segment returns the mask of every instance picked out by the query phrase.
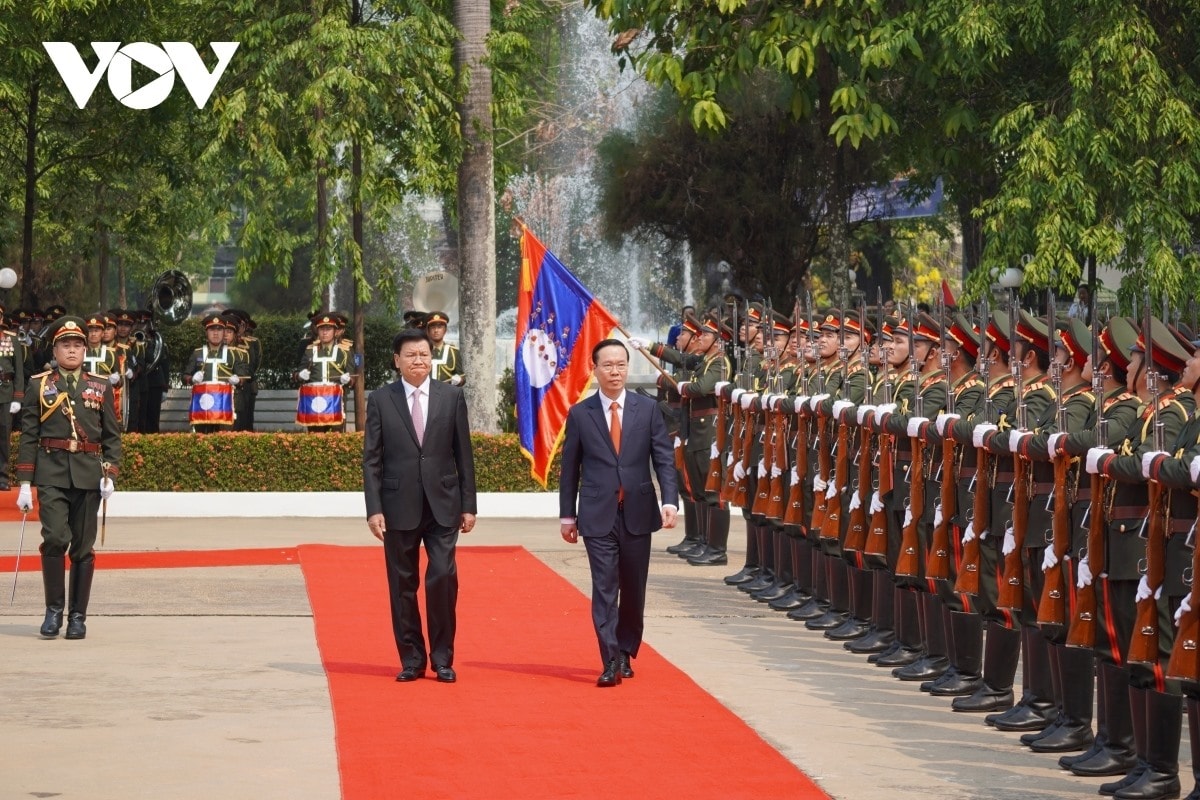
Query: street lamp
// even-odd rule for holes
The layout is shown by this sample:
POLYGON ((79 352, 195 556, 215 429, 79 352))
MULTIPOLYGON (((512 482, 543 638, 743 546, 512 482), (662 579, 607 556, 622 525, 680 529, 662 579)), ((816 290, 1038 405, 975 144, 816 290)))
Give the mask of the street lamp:
POLYGON ((1024 278, 1024 270, 1018 267, 1009 267, 1000 274, 997 279, 1001 287, 1009 289, 1016 289, 1020 287, 1024 278))
POLYGON ((17 273, 10 267, 0 268, 0 288, 6 291, 13 288, 16 284, 18 279, 17 273))

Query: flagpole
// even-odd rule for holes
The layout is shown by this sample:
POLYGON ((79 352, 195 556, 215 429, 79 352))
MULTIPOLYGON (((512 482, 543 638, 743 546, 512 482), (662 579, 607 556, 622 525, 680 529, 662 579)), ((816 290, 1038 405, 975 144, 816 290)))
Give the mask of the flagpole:
MULTIPOLYGON (((656 359, 655 359, 643 349, 637 348, 637 352, 641 353, 654 368, 663 376, 668 379, 673 387, 679 384, 672 375, 664 370, 656 359)), ((628 339, 633 338, 619 323, 615 328, 628 339)))

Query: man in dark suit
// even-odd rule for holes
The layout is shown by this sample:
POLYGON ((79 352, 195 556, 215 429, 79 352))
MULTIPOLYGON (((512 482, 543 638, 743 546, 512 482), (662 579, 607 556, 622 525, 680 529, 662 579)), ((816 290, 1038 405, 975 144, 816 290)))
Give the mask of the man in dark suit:
POLYGON ((453 650, 458 583, 455 554, 458 532, 470 533, 477 513, 474 467, 466 402, 461 388, 431 380, 432 362, 430 340, 423 330, 405 329, 393 339, 394 363, 402 378, 368 396, 363 461, 364 487, 369 529, 384 544, 393 630, 402 665, 396 681, 412 681, 424 676, 427 663, 431 660, 438 682, 454 683, 453 650), (427 653, 417 596, 419 584, 419 549, 423 542, 428 559, 425 581, 429 642, 427 653))
POLYGON ((642 639, 646 587, 653 530, 674 527, 678 503, 673 451, 661 412, 653 399, 627 392, 628 351, 620 341, 609 338, 597 344, 591 356, 599 391, 572 407, 568 413, 560 483, 561 536, 571 544, 583 535, 593 581, 592 614, 604 668, 596 684, 603 687, 613 686, 634 675, 629 661, 636 656, 642 639), (662 506, 658 503, 652 479, 652 468, 662 492, 662 506))

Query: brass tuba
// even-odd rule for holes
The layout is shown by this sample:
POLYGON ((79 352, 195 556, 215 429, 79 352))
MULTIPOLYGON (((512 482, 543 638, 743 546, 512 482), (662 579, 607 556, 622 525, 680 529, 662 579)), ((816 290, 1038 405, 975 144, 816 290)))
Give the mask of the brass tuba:
POLYGON ((192 306, 192 287, 186 275, 178 270, 170 270, 161 274, 154 282, 150 290, 149 309, 161 324, 171 326, 181 324, 188 316, 192 306))

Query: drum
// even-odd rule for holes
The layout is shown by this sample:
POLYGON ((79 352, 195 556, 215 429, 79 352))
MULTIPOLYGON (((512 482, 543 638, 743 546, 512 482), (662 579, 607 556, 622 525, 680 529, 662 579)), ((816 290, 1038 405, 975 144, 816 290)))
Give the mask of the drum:
POLYGON ((219 382, 202 382, 192 386, 191 403, 189 413, 189 422, 193 425, 234 425, 234 389, 230 384, 219 382))
POLYGON ((297 424, 307 427, 341 426, 344 421, 343 394, 341 385, 332 383, 308 383, 300 385, 296 420, 297 424))

